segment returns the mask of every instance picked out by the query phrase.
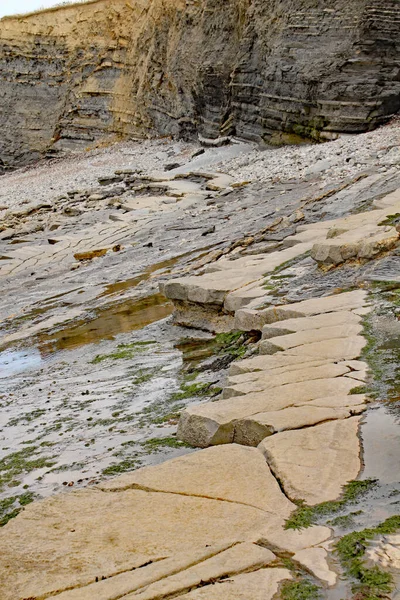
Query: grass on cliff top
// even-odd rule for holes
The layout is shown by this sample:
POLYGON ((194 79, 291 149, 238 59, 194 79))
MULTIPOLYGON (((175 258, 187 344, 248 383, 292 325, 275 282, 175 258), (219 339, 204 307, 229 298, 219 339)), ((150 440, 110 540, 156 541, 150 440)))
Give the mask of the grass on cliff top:
POLYGON ((358 499, 376 486, 378 482, 375 478, 363 480, 351 481, 344 486, 342 495, 340 499, 336 501, 329 501, 313 506, 308 506, 300 502, 298 507, 286 521, 285 525, 285 529, 294 529, 296 530, 310 527, 318 522, 321 517, 328 516, 340 511, 350 504, 354 504, 358 499))
POLYGON ((336 551, 338 555, 343 569, 347 576, 352 578, 356 581, 352 586, 352 591, 358 600, 376 600, 387 597, 393 589, 394 584, 392 575, 376 566, 369 568, 363 563, 363 558, 370 541, 379 535, 386 535, 396 533, 400 528, 400 514, 389 518, 374 528, 368 528, 363 530, 350 533, 342 537, 336 545, 336 551))

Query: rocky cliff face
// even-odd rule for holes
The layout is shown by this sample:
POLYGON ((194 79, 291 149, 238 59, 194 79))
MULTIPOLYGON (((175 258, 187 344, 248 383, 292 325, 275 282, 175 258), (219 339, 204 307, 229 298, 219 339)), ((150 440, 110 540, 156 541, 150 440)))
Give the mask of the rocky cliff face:
POLYGON ((255 140, 290 141, 294 136, 329 137, 337 132, 359 132, 374 128, 400 109, 400 48, 397 40, 400 24, 400 4, 394 0, 333 0, 328 4, 321 0, 114 0, 98 0, 21 17, 0 20, 0 168, 24 164, 48 153, 64 149, 84 148, 120 137, 160 134, 214 138, 234 134, 255 140))

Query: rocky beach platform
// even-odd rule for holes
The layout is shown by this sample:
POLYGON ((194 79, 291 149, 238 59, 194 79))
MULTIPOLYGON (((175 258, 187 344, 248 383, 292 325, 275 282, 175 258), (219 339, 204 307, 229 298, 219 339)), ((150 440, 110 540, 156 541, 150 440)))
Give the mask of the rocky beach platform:
POLYGON ((261 150, 243 142, 205 150, 193 144, 163 140, 118 145, 1 176, 0 276, 2 292, 0 343, 0 400, 1 404, 0 503, 1 512, 0 595, 3 600, 118 600, 205 599, 241 600, 396 597, 400 571, 398 452, 400 448, 398 360, 400 332, 400 185, 399 124, 395 122, 373 133, 341 138, 328 144, 261 150))

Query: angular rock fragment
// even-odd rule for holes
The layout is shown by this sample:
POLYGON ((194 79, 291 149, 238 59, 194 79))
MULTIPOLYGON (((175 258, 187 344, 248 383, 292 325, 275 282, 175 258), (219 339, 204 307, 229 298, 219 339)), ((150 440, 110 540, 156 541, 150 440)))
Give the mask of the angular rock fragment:
POLYGON ((260 413, 247 418, 238 420, 235 425, 234 438, 234 443, 252 446, 256 446, 267 437, 286 430, 295 430, 313 426, 320 423, 337 419, 345 419, 352 415, 352 408, 304 406, 292 407, 283 410, 260 413))
POLYGON ((297 552, 293 557, 293 560, 297 561, 307 568, 314 576, 323 581, 329 586, 335 586, 337 579, 337 575, 334 571, 330 569, 327 558, 328 558, 328 554, 326 550, 322 548, 307 548, 297 552))
POLYGON ((344 377, 322 379, 291 384, 267 391, 245 395, 219 401, 190 406, 181 414, 178 430, 178 437, 194 446, 204 447, 223 444, 232 443, 234 438, 235 422, 239 419, 247 418, 258 413, 280 410, 298 403, 340 394, 347 395, 354 386, 354 381, 344 377))
POLYGON ((263 440, 259 446, 260 450, 264 453, 275 476, 280 480, 287 495, 294 500, 304 500, 309 506, 336 499, 340 496, 343 485, 357 477, 361 468, 358 432, 360 417, 352 417, 344 420, 337 420, 300 430, 283 432, 263 440))

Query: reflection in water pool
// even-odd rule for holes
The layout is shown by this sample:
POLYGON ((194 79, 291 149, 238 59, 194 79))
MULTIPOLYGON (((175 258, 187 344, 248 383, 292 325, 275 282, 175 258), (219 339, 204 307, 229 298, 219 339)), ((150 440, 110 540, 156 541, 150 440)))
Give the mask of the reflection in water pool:
POLYGON ((100 341, 113 339, 116 335, 141 329, 146 326, 170 315, 174 307, 162 294, 156 294, 148 297, 135 300, 131 300, 96 310, 94 318, 88 321, 81 321, 61 330, 47 334, 41 334, 38 338, 38 347, 43 355, 64 350, 69 350, 100 341))
POLYGON ((4 379, 22 372, 29 369, 38 368, 41 364, 42 359, 39 350, 34 348, 29 350, 5 351, 0 353, 0 379, 4 379))

